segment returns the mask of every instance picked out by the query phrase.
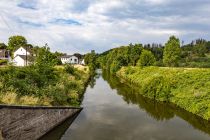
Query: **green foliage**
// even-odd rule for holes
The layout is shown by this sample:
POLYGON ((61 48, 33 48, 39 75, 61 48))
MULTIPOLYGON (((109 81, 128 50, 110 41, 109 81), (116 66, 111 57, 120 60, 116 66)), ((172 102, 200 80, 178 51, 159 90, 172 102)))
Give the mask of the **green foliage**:
POLYGON ((20 47, 26 47, 27 45, 27 39, 26 41, 25 37, 17 35, 18 36, 12 36, 9 38, 8 45, 8 49, 12 52, 20 47))
POLYGON ((72 75, 75 73, 75 69, 72 65, 66 64, 65 67, 64 67, 66 72, 72 75))
MULTIPOLYGON (((79 105, 82 94, 85 88, 85 84, 87 83, 89 76, 88 74, 82 71, 75 69, 73 74, 67 73, 65 68, 61 69, 52 68, 50 69, 47 67, 42 68, 43 72, 39 70, 42 69, 35 66, 29 66, 27 67, 21 67, 23 68, 15 67, 8 67, 4 69, 0 69, 0 101, 4 97, 6 93, 13 93, 17 96, 15 104, 19 104, 20 99, 26 96, 29 97, 34 97, 38 99, 38 102, 36 102, 36 105, 79 105)), ((28 102, 26 100, 26 105, 28 102)))
POLYGON ((162 61, 163 57, 163 51, 164 47, 160 44, 157 44, 153 43, 152 45, 148 44, 144 45, 144 49, 151 51, 154 55, 156 60, 158 61, 162 61))
POLYGON ((35 62, 35 65, 38 65, 39 67, 46 66, 51 67, 55 65, 56 63, 56 61, 54 55, 50 52, 50 48, 46 46, 43 47, 38 49, 38 51, 35 62))
POLYGON ((145 66, 149 66, 154 65, 155 61, 156 61, 154 56, 151 51, 145 50, 143 50, 138 61, 137 65, 142 67, 145 66))
POLYGON ((165 45, 163 57, 163 61, 166 66, 176 66, 178 65, 178 61, 180 58, 181 51, 180 47, 180 43, 179 39, 174 36, 171 36, 169 39, 169 40, 165 45))
POLYGON ((204 57, 206 52, 207 52, 206 45, 205 47, 205 43, 198 43, 200 44, 196 44, 193 50, 196 55, 200 57, 204 57))
POLYGON ((128 46, 124 46, 119 48, 115 48, 106 52, 103 53, 99 55, 98 59, 97 59, 100 66, 100 67, 108 70, 112 73, 114 73, 118 71, 122 66, 126 66, 130 65, 135 66, 140 56, 141 52, 143 48, 141 44, 137 44, 133 45, 131 44, 128 46))
POLYGON ((7 49, 7 47, 4 43, 0 43, 0 49, 7 49))
POLYGON ((96 55, 94 51, 92 51, 92 52, 85 55, 84 60, 86 65, 88 65, 91 73, 94 73, 95 69, 98 67, 97 60, 97 53, 96 55))
POLYGON ((133 45, 131 44, 129 45, 130 49, 130 53, 129 57, 130 63, 129 61, 130 65, 135 66, 139 58, 139 54, 140 54, 142 49, 142 45, 141 44, 137 44, 133 45))
POLYGON ((133 84, 141 90, 141 94, 145 96, 156 100, 163 101, 171 102, 186 110, 190 112, 198 115, 206 119, 210 119, 210 114, 209 112, 210 108, 209 104, 210 100, 210 94, 209 96, 210 88, 210 69, 188 68, 170 68, 148 67, 143 68, 135 67, 124 67, 119 71, 117 72, 117 76, 129 82, 133 85, 133 84))
POLYGON ((8 60, 0 60, 0 65, 6 65, 8 62, 8 60))

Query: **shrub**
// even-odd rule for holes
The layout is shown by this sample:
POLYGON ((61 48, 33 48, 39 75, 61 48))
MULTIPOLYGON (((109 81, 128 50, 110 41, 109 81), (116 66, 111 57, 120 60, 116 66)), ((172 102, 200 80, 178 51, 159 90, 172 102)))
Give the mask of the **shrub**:
POLYGON ((85 83, 88 81, 89 73, 77 70, 71 66, 67 66, 63 69, 60 68, 32 66, 26 67, 7 67, 0 70, 0 96, 1 94, 0 102, 7 104, 22 104, 33 105, 37 104, 42 105, 79 105, 81 96, 83 91, 85 87, 85 83), (71 97, 71 93, 75 93, 73 97, 71 97), (79 96, 75 96, 76 93, 79 96), (3 93, 7 93, 6 95, 3 93))
POLYGON ((73 75, 75 72, 75 68, 71 65, 66 64, 65 67, 65 71, 70 74, 73 75))
POLYGON ((142 67, 145 66, 150 66, 154 64, 156 60, 155 61, 155 56, 153 55, 151 51, 145 50, 143 50, 137 63, 137 65, 142 67))

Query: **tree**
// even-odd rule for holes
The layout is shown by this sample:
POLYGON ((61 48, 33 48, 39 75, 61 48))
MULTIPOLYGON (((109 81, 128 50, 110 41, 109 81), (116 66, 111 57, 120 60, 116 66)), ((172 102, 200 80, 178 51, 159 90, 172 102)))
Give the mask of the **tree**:
POLYGON ((206 46, 207 52, 210 52, 210 41, 208 41, 205 46, 206 46))
POLYGON ((46 46, 45 46, 43 47, 42 47, 38 49, 38 53, 36 57, 35 64, 35 65, 42 66, 52 67, 53 66, 56 64, 55 55, 54 57, 53 53, 50 52, 50 48, 46 46))
POLYGON ((180 40, 174 36, 171 36, 168 41, 165 45, 163 57, 163 63, 167 66, 177 66, 178 64, 179 58, 180 60, 181 51, 180 44, 180 40))
POLYGON ((130 53, 129 57, 130 55, 130 61, 132 62, 130 62, 132 66, 135 66, 138 60, 142 50, 143 49, 142 44, 136 44, 134 45, 129 45, 130 49, 130 53))
POLYGON ((97 67, 97 61, 96 63, 97 55, 96 56, 95 52, 92 51, 91 53, 86 54, 84 58, 85 64, 89 66, 91 72, 93 72, 97 67))
POLYGON ((15 52, 13 51, 17 49, 20 47, 26 47, 27 45, 27 39, 26 41, 25 37, 17 35, 18 36, 11 36, 9 39, 8 44, 8 48, 11 52, 15 52))
POLYGON ((7 47, 4 43, 0 43, 0 49, 6 49, 7 47))
POLYGON ((205 55, 206 52, 207 54, 207 49, 205 45, 207 43, 199 42, 201 43, 197 43, 194 48, 194 50, 193 50, 196 55, 200 57, 204 57, 205 55))
POLYGON ((142 67, 143 66, 150 66, 154 64, 156 60, 155 57, 152 52, 147 50, 143 50, 137 63, 137 65, 142 67))

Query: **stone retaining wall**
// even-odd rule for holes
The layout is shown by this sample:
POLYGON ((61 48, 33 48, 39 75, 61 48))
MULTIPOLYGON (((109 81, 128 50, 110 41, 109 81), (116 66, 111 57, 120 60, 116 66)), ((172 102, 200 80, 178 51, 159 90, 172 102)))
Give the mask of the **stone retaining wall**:
POLYGON ((69 107, 40 107, 18 106, 8 106, 0 105, 0 139, 11 140, 34 140, 39 138, 51 130, 55 127, 60 124, 68 118, 81 111, 81 108, 69 107))

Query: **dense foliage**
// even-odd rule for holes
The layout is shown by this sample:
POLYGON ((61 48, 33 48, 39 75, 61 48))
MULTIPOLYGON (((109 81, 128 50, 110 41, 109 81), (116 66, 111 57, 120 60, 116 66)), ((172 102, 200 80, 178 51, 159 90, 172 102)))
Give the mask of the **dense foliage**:
POLYGON ((95 51, 90 52, 92 53, 87 53, 84 58, 85 64, 88 65, 90 70, 93 75, 95 70, 98 66, 97 61, 97 53, 96 55, 95 51))
POLYGON ((209 108, 210 96, 209 94, 210 90, 210 71, 209 69, 175 68, 170 68, 148 67, 143 68, 137 67, 124 67, 116 74, 121 78, 133 85, 133 84, 141 90, 140 94, 145 96, 156 100, 163 101, 171 102, 188 111, 198 115, 206 119, 210 119, 210 106, 209 108))
MULTIPOLYGON (((123 46, 118 48, 114 48, 103 53, 98 55, 97 57, 96 64, 98 63, 101 68, 106 69, 113 73, 117 72, 122 66, 134 66, 138 65, 138 61, 142 63, 141 66, 147 66, 144 64, 147 64, 149 60, 141 58, 139 61, 142 50, 146 50, 150 51, 155 58, 155 63, 149 64, 152 65, 165 67, 163 66, 191 67, 201 67, 205 68, 210 67, 210 41, 207 41, 202 39, 198 39, 189 44, 183 45, 183 41, 182 43, 182 47, 180 44, 180 40, 174 36, 171 36, 165 45, 165 46, 158 44, 152 43, 154 44, 145 44, 144 46, 140 44, 134 44, 136 45, 131 44, 127 46, 123 46)), ((154 60, 152 57, 152 61, 154 60)))
POLYGON ((152 52, 147 50, 143 50, 137 63, 137 65, 142 67, 145 66, 149 66, 154 65, 155 61, 156 63, 155 57, 152 52))
POLYGON ((8 44, 8 48, 10 51, 14 51, 20 47, 26 47, 27 43, 27 41, 25 37, 17 35, 18 36, 11 36, 9 39, 8 44))
POLYGON ((143 48, 141 44, 136 44, 134 45, 130 44, 129 46, 125 46, 118 48, 113 49, 103 53, 99 55, 98 60, 98 64, 99 62, 100 67, 105 69, 110 70, 111 73, 115 73, 116 72, 123 66, 135 66, 140 56, 141 52, 143 48))
POLYGON ((0 43, 0 49, 7 49, 7 47, 4 43, 0 43))
POLYGON ((165 45, 163 57, 163 63, 167 66, 178 66, 178 62, 180 58, 181 51, 180 47, 180 43, 179 39, 174 36, 173 35, 165 45))

